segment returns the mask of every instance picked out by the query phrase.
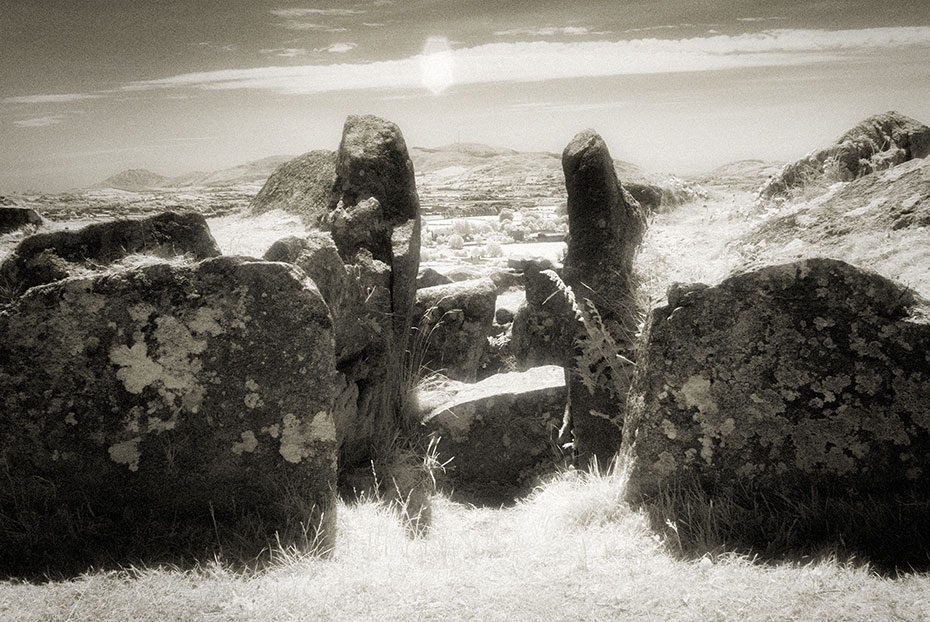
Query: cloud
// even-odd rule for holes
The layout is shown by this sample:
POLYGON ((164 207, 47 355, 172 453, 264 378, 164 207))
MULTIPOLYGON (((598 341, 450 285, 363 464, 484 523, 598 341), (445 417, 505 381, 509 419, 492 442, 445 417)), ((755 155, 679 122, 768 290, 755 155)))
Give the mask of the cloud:
POLYGON ((743 22, 760 22, 778 20, 782 20, 786 18, 776 16, 774 17, 746 17, 736 18, 736 21, 743 22))
POLYGON ((322 24, 306 22, 298 22, 290 21, 278 25, 284 28, 291 30, 306 31, 344 32, 348 29, 341 27, 335 27, 327 26, 322 24))
POLYGON ((364 13, 364 11, 349 9, 327 9, 305 8, 292 8, 288 9, 275 9, 268 11, 273 15, 287 19, 305 17, 313 15, 328 16, 349 16, 364 13))
POLYGON ((345 53, 357 47, 357 44, 349 42, 347 43, 336 43, 326 47, 322 48, 317 48, 313 51, 318 52, 341 53, 345 53))
POLYGON ((65 115, 54 115, 48 116, 14 121, 13 124, 19 127, 28 127, 32 128, 45 127, 58 124, 62 122, 66 118, 65 115))
MULTIPOLYGON (((876 51, 915 45, 930 46, 930 27, 903 27, 836 31, 814 30, 775 30, 749 34, 708 36, 683 39, 641 39, 617 41, 535 42, 503 42, 451 50, 455 84, 531 82, 555 79, 621 75, 722 70, 745 67, 786 66, 842 59, 854 53, 872 54, 876 51)), ((360 64, 309 65, 286 67, 267 67, 186 74, 132 83, 124 90, 142 90, 172 88, 191 88, 212 90, 255 89, 294 94, 309 94, 335 91, 388 88, 420 88, 419 56, 403 59, 360 64)))
POLYGON ((262 54, 265 54, 291 58, 306 55, 308 50, 301 48, 275 48, 273 49, 262 49, 258 51, 262 54))
POLYGON ((35 95, 8 97, 3 99, 1 103, 10 104, 29 104, 52 103, 63 103, 103 98, 103 95, 94 94, 68 93, 66 94, 35 95))
POLYGON ((531 29, 533 28, 520 28, 493 32, 497 36, 554 36, 558 35, 569 36, 577 36, 597 34, 609 34, 606 32, 593 32, 586 27, 546 27, 531 29))

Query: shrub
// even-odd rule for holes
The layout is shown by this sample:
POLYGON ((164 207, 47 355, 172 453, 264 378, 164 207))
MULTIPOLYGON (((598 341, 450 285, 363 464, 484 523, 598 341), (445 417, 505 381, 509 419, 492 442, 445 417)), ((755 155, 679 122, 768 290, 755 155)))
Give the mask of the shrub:
POLYGON ((485 247, 484 252, 485 256, 492 257, 500 257, 504 254, 501 246, 497 241, 493 241, 488 243, 485 247))
POLYGON ((468 220, 462 219, 455 219, 452 224, 452 229, 453 233, 465 238, 469 237, 472 232, 472 228, 468 220))
POLYGON ((456 233, 448 238, 448 243, 451 248, 455 250, 460 250, 464 248, 464 239, 460 234, 456 233))
POLYGON ((507 221, 513 222, 515 216, 515 212, 511 209, 507 208, 503 208, 499 213, 498 217, 500 223, 505 223, 503 222, 507 221))

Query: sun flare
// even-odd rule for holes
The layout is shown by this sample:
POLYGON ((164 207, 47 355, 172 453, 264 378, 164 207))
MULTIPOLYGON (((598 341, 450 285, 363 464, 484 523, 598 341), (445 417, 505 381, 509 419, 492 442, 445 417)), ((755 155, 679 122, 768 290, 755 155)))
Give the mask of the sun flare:
POLYGON ((441 93, 454 83, 454 61, 447 37, 429 37, 424 46, 420 59, 421 81, 423 87, 437 95, 441 93))

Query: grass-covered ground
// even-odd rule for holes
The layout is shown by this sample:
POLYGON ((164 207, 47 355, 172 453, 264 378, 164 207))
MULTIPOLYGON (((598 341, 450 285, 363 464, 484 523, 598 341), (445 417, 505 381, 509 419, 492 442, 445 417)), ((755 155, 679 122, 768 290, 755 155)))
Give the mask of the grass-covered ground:
POLYGON ((645 516, 622 502, 623 473, 589 475, 568 471, 519 504, 505 509, 475 508, 435 497, 432 527, 424 537, 411 538, 393 511, 373 500, 341 505, 337 544, 330 559, 283 554, 264 571, 240 572, 213 561, 193 570, 129 568, 121 572, 88 573, 74 580, 41 584, 0 583, 0 619, 11 622, 49 620, 137 621, 158 620, 315 620, 797 620, 930 620, 930 576, 915 574, 881 578, 865 565, 840 564, 830 558, 766 565, 732 554, 683 559, 673 556, 674 543, 661 540, 649 527, 645 516))

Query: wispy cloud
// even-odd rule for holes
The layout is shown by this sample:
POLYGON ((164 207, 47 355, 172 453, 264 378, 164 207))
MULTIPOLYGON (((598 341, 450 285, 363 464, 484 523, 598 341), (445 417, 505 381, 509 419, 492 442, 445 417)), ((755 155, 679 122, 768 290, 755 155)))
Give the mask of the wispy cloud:
POLYGON ((328 9, 306 8, 289 8, 287 9, 275 9, 268 11, 273 15, 284 18, 298 18, 310 16, 350 16, 364 13, 364 11, 349 9, 328 9))
POLYGON ((19 120, 13 121, 13 124, 19 127, 37 128, 60 124, 66 117, 65 115, 52 115, 48 116, 19 120))
POLYGON ((323 48, 317 48, 313 51, 318 52, 341 53, 345 53, 357 47, 357 44, 349 42, 343 43, 336 43, 323 48))
POLYGON ((307 55, 308 50, 301 48, 274 48, 272 49, 261 49, 259 53, 264 54, 291 58, 307 55))
POLYGON ((343 27, 334 27, 316 23, 296 21, 289 21, 278 25, 284 28, 291 30, 304 31, 314 31, 337 32, 345 32, 347 29, 343 27))
POLYGON ((570 26, 566 27, 519 28, 493 32, 497 36, 541 36, 545 37, 561 35, 562 36, 578 36, 600 34, 609 34, 606 32, 600 31, 594 32, 586 27, 581 27, 570 26))
POLYGON ((102 98, 104 96, 99 94, 79 93, 68 93, 66 94, 57 94, 35 95, 8 97, 3 99, 1 103, 10 104, 30 104, 53 103, 63 103, 102 98))
POLYGON ((785 19, 784 17, 774 16, 772 17, 744 17, 736 18, 736 21, 743 22, 753 22, 776 21, 785 19))
MULTIPOLYGON (((710 71, 750 67, 799 65, 872 56, 883 51, 912 46, 930 47, 930 27, 900 27, 834 31, 818 30, 775 30, 737 35, 718 35, 679 39, 640 39, 616 41, 563 41, 503 42, 449 50, 455 84, 510 82, 533 82, 556 79, 659 73, 710 71)), ((119 89, 119 93, 169 90, 173 93, 240 89, 261 90, 287 94, 305 94, 366 89, 422 89, 421 56, 367 63, 346 63, 264 67, 192 73, 129 83, 119 89)), ((69 101, 100 97, 102 94, 69 94, 7 98, 6 103, 69 101)), ((346 44, 331 51, 352 49, 346 44)))

